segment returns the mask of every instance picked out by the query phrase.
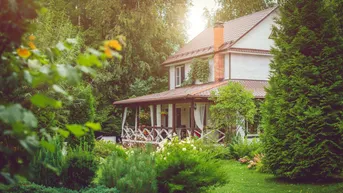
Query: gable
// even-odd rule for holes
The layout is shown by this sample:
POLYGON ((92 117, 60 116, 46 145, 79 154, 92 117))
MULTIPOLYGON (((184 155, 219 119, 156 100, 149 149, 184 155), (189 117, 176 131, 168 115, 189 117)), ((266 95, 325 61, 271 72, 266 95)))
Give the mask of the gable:
MULTIPOLYGON (((267 9, 229 21, 224 23, 224 43, 221 47, 222 51, 228 48, 235 42, 246 35, 248 35, 249 31, 255 31, 253 29, 259 27, 258 24, 268 18, 272 14, 274 14, 277 7, 267 9)), ((184 46, 174 54, 168 57, 166 61, 161 64, 166 65, 174 63, 191 59, 196 57, 208 55, 214 52, 213 46, 214 42, 214 38, 213 27, 206 29, 184 46)))
POLYGON ((274 12, 271 14, 246 34, 239 39, 236 43, 231 46, 233 48, 245 48, 263 50, 270 50, 273 45, 274 45, 274 41, 273 40, 269 38, 272 32, 272 27, 274 23, 274 18, 278 16, 277 12, 274 12))

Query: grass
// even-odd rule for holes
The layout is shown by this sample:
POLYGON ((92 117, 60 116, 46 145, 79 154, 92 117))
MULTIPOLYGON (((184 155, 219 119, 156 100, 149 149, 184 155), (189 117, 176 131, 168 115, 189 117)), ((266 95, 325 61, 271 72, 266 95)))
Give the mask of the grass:
POLYGON ((227 171, 227 175, 229 179, 229 183, 223 186, 219 187, 212 187, 209 192, 212 193, 270 193, 287 193, 292 192, 299 193, 343 193, 343 182, 335 182, 323 184, 300 183, 292 182, 292 183, 284 181, 274 177, 272 174, 266 174, 260 173, 254 170, 249 170, 246 165, 243 165, 236 161, 231 160, 229 161, 223 161, 223 170, 227 171))

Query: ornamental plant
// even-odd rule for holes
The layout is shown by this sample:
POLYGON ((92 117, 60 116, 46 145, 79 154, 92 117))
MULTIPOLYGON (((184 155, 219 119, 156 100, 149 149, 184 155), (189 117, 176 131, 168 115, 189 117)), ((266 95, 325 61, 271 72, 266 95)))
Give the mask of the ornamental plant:
POLYGON ((52 110, 61 108, 63 105, 60 99, 62 98, 73 99, 60 85, 63 82, 69 85, 74 85, 81 81, 83 74, 93 78, 95 75, 95 69, 99 68, 108 63, 107 59, 120 58, 119 52, 122 48, 118 40, 114 40, 106 41, 98 50, 89 48, 75 56, 70 63, 58 63, 55 59, 63 57, 66 51, 78 43, 76 39, 68 39, 64 42, 59 42, 55 46, 42 50, 34 44, 34 36, 22 41, 22 37, 29 28, 30 21, 36 18, 39 8, 36 3, 31 0, 19 1, 14 1, 4 0, 1 4, 5 11, 0 11, 0 17, 7 20, 0 20, 0 40, 1 44, 0 49, 0 96, 1 100, 0 107, 0 176, 0 182, 15 182, 14 175, 19 174, 24 175, 28 173, 29 165, 30 161, 35 152, 41 147, 53 152, 57 149, 50 141, 49 130, 56 131, 65 137, 72 135, 79 137, 84 135, 91 130, 99 130, 101 125, 90 122, 81 125, 77 124, 63 125, 59 127, 44 128, 38 128, 38 121, 33 110, 38 109, 51 108, 52 110), (26 88, 32 88, 35 92, 28 94, 28 100, 17 102, 14 101, 17 91, 26 88), (57 94, 56 97, 46 95, 45 91, 51 91, 57 94), (38 136, 45 136, 39 140, 38 136))
POLYGON ((265 152, 265 163, 275 175, 292 179, 320 179, 332 177, 342 172, 343 164, 343 105, 342 101, 343 91, 343 36, 342 1, 308 0, 285 0, 280 8, 280 17, 277 21, 278 26, 274 26, 275 36, 275 46, 272 50, 274 58, 271 64, 271 76, 263 112, 263 126, 265 133, 263 140, 265 152))
POLYGON ((111 188, 116 187, 121 193, 152 193, 157 192, 156 172, 155 167, 155 159, 152 152, 152 147, 148 146, 145 150, 141 149, 132 149, 127 151, 127 158, 119 154, 121 152, 114 152, 101 164, 98 178, 99 184, 111 188))
POLYGON ((159 192, 200 192, 204 190, 209 186, 223 184, 226 180, 223 171, 218 170, 220 165, 218 160, 214 159, 215 155, 205 149, 208 149, 203 145, 201 141, 196 141, 187 137, 185 141, 180 141, 176 136, 169 141, 165 140, 161 147, 156 150, 156 164, 158 187, 159 192))

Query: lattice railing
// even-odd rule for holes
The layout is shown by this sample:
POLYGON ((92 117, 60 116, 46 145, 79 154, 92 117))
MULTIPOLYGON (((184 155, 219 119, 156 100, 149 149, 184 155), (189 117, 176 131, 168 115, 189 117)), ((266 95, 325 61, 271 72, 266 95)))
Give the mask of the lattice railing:
MULTIPOLYGON (((122 132, 122 139, 124 143, 147 143, 158 144, 166 139, 171 139, 173 135, 177 136, 181 139, 192 136, 192 130, 189 128, 176 128, 174 134, 173 128, 169 127, 152 127, 148 126, 135 129, 134 127, 130 126, 125 126, 122 132)), ((203 131, 199 129, 194 129, 194 136, 196 136, 200 139, 208 140, 208 141, 216 143, 220 143, 224 142, 225 137, 225 133, 220 130, 205 130, 203 131)))

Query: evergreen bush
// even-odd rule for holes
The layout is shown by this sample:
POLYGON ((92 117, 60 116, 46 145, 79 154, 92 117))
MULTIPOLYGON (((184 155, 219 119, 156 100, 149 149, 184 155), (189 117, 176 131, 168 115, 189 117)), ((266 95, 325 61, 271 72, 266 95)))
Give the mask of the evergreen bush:
POLYGON ((124 148, 120 145, 115 144, 111 142, 102 140, 98 140, 96 141, 95 142, 95 146, 93 150, 94 153, 96 157, 106 158, 107 157, 113 153, 116 152, 119 157, 127 158, 127 155, 124 148))
POLYGON ((32 184, 31 183, 27 184, 20 184, 21 183, 17 184, 9 185, 0 184, 0 192, 7 193, 78 193, 77 191, 71 190, 64 188, 58 188, 46 187, 42 185, 32 184))
POLYGON ((87 187, 92 181, 94 177, 98 167, 98 164, 95 157, 93 153, 87 150, 87 147, 81 147, 81 146, 77 148, 72 150, 72 149, 69 150, 67 155, 65 159, 65 161, 62 172, 63 182, 63 186, 72 189, 79 190, 79 189, 87 187))
POLYGON ((263 110, 263 126, 265 133, 263 140, 265 151, 265 162, 275 175, 292 179, 314 179, 331 177, 342 172, 343 164, 343 105, 342 101, 343 91, 343 33, 342 26, 343 20, 341 16, 342 10, 338 9, 338 4, 342 5, 342 1, 308 0, 285 0, 279 10, 280 17, 277 21, 278 25, 274 27, 275 35, 275 46, 272 50, 274 58, 271 64, 271 76, 263 110))
POLYGON ((116 152, 106 158, 106 160, 100 167, 101 172, 99 178, 99 184, 104 185, 108 187, 116 187, 120 192, 125 193, 152 193, 157 192, 156 173, 155 169, 154 158, 152 155, 151 147, 146 150, 137 149, 128 151, 128 157, 126 158, 122 157, 116 152))
POLYGON ((51 142, 55 147, 55 151, 51 151, 44 148, 40 148, 40 150, 36 152, 35 156, 33 158, 32 162, 30 163, 31 177, 31 181, 37 184, 41 184, 42 185, 55 187, 60 185, 60 174, 62 169, 64 158, 62 152, 63 146, 63 142, 60 138, 59 136, 55 136, 51 142))
POLYGON ((174 138, 170 141, 166 141, 161 148, 157 150, 156 157, 156 163, 158 186, 159 192, 169 193, 170 192, 203 192, 207 187, 222 184, 226 182, 226 177, 223 171, 220 171, 220 163, 214 158, 216 154, 207 150, 200 141, 195 141, 188 138, 184 141, 179 141, 178 138, 174 138))

